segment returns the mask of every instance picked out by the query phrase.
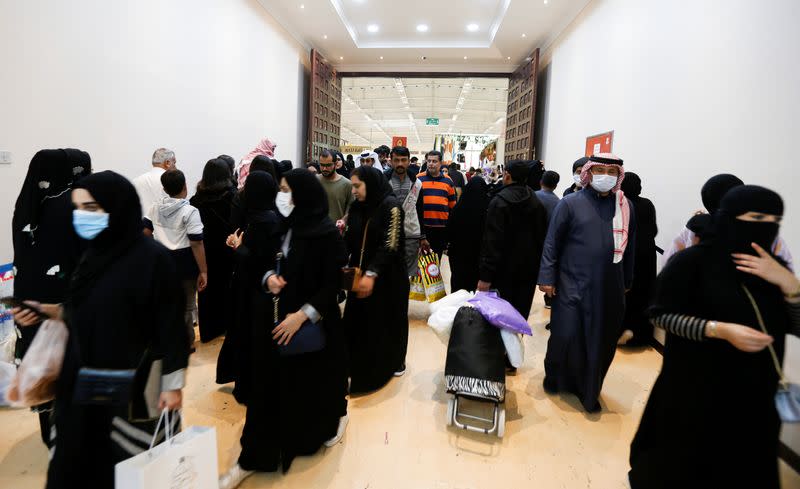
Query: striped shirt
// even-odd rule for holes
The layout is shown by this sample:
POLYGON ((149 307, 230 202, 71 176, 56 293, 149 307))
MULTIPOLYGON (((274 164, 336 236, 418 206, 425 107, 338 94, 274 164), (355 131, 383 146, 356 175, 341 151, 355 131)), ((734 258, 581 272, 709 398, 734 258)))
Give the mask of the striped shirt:
POLYGON ((452 180, 448 177, 441 175, 435 178, 425 173, 417 176, 422 184, 422 188, 421 195, 423 199, 423 224, 427 227, 445 227, 448 221, 450 210, 456 205, 456 194, 452 180))

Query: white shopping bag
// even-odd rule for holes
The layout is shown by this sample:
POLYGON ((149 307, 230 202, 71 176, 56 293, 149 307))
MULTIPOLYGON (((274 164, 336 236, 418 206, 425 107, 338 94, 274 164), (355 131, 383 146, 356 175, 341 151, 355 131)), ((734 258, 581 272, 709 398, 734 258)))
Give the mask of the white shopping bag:
POLYGON ((216 428, 195 426, 187 429, 173 437, 168 431, 167 440, 145 452, 117 464, 115 468, 115 489, 218 489, 216 428))

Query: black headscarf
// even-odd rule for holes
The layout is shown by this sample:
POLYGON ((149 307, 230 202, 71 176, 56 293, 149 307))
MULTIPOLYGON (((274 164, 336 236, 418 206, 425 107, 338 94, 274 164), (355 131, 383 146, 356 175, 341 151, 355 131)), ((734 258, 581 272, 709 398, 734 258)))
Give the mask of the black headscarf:
POLYGON ((380 171, 375 168, 366 166, 360 166, 353 171, 353 175, 358 177, 366 186, 366 198, 364 202, 357 201, 353 203, 354 209, 362 209, 368 212, 374 211, 387 196, 393 193, 393 191, 385 176, 380 171))
POLYGON ((709 213, 713 214, 719 209, 721 201, 728 191, 735 187, 744 185, 743 181, 737 177, 731 174, 719 174, 709 179, 702 188, 701 193, 703 203, 709 213))
POLYGON ((779 230, 779 224, 767 222, 754 222, 740 220, 736 217, 749 212, 756 212, 782 216, 784 209, 783 200, 777 193, 763 187, 752 185, 740 185, 727 192, 721 201, 719 210, 714 217, 715 223, 715 239, 721 250, 730 253, 744 253, 756 255, 750 244, 754 242, 770 253, 779 230))
POLYGON ((711 214, 698 214, 694 216, 687 222, 686 227, 702 240, 707 236, 707 233, 712 220, 711 214))
POLYGON ((96 280, 110 264, 142 238, 142 220, 140 200, 133 184, 124 177, 112 171, 104 171, 88 176, 77 183, 75 187, 87 190, 98 204, 109 216, 109 227, 91 241, 87 250, 73 275, 69 291, 69 301, 75 303, 80 302, 88 293, 96 280))
POLYGON ((250 168, 251 173, 255 171, 260 171, 269 173, 275 183, 277 189, 278 181, 278 175, 276 169, 276 165, 277 161, 268 157, 264 155, 258 155, 252 160, 250 168))
POLYGON ((577 170, 577 169, 582 167, 586 165, 585 164, 589 162, 590 158, 588 157, 582 157, 577 160, 573 163, 572 170, 573 175, 577 170))
POLYGON ((208 160, 203 171, 202 178, 197 187, 197 198, 203 201, 217 199, 231 189, 231 174, 227 162, 219 158, 208 160))
POLYGON ((624 193, 627 198, 634 201, 640 197, 642 189, 641 180, 639 176, 635 173, 631 172, 626 172, 624 181, 621 185, 621 189, 624 193))
POLYGON ((283 160, 274 165, 275 167, 277 178, 276 180, 279 185, 280 183, 280 179, 284 177, 286 173, 287 173, 293 169, 293 163, 289 160, 283 160))
POLYGON ((467 221, 483 220, 488 209, 489 201, 489 187, 483 179, 479 178, 472 178, 467 184, 457 204, 453 209, 448 222, 448 229, 457 234, 467 221))
POLYGON ((319 236, 336 231, 335 225, 328 216, 329 209, 327 195, 317 176, 304 169, 294 169, 283 175, 288 185, 291 189, 294 208, 287 221, 295 237, 312 237, 319 236))
POLYGON ((40 208, 44 201, 62 195, 74 186, 74 182, 91 173, 91 159, 88 153, 75 149, 53 149, 38 151, 32 159, 22 188, 16 202, 15 207, 12 226, 15 233, 29 226, 31 230, 35 230, 39 223, 40 208))
POLYGON ((272 218, 270 216, 275 208, 276 186, 272 177, 268 172, 258 171, 249 174, 245 182, 242 201, 245 208, 247 224, 264 222, 272 218))

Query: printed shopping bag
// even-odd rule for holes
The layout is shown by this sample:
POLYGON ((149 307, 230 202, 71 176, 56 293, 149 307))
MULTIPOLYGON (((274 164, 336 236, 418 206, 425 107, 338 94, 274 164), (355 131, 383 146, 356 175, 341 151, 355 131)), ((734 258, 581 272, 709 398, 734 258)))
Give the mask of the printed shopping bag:
POLYGON ((432 252, 421 256, 418 259, 420 273, 425 292, 426 298, 428 302, 432 303, 446 296, 445 284, 441 276, 440 262, 438 256, 432 252))
POLYGON ((159 488, 182 489, 218 489, 216 430, 212 427, 204 427, 194 426, 173 437, 168 430, 166 441, 136 456, 119 463, 115 467, 115 489, 152 489, 159 488))
POLYGON ((409 299, 415 301, 426 301, 425 288, 422 282, 422 278, 419 271, 418 271, 416 275, 411 278, 410 285, 409 299))

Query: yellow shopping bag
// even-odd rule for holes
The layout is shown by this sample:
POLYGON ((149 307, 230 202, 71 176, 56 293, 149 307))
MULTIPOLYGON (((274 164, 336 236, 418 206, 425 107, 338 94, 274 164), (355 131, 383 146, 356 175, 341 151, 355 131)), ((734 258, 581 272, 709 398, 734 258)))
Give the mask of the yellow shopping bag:
POLYGON ((439 258, 435 253, 431 253, 420 255, 418 260, 419 272, 424 289, 425 295, 428 302, 432 303, 446 296, 445 285, 441 275, 440 263, 439 258))

